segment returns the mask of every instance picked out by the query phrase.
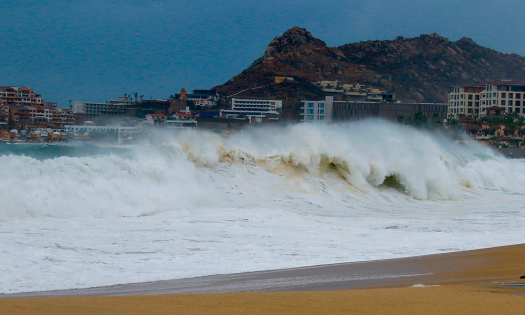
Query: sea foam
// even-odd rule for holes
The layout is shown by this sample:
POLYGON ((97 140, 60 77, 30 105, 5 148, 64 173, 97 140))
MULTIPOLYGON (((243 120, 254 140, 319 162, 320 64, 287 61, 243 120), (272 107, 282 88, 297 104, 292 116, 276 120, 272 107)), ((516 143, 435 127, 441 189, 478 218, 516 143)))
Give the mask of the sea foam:
POLYGON ((95 217, 139 216, 168 211, 180 211, 213 205, 239 206, 260 195, 266 195, 265 206, 272 206, 271 198, 283 198, 290 193, 318 194, 338 186, 329 193, 338 200, 346 193, 359 194, 382 190, 395 190, 416 199, 458 200, 462 198, 461 189, 490 189, 522 193, 525 189, 525 164, 507 159, 480 145, 460 146, 444 137, 381 121, 368 122, 337 126, 309 125, 297 125, 289 127, 251 129, 226 137, 207 132, 191 130, 164 136, 164 144, 156 146, 138 146, 125 154, 113 154, 78 157, 59 156, 42 160, 18 155, 0 155, 1 170, 0 197, 3 202, 0 212, 0 219, 47 216, 56 217, 95 217), (250 181, 251 186, 232 194, 225 194, 228 190, 245 185, 245 181, 250 181))

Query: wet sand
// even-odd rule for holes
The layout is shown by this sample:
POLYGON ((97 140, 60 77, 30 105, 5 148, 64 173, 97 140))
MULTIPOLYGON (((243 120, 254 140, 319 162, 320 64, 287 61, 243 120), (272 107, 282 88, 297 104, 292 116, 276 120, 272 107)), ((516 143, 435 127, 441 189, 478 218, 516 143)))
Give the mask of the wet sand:
POLYGON ((525 306, 525 295, 512 293, 525 293, 525 286, 506 286, 494 284, 517 284, 525 282, 520 276, 525 276, 525 245, 518 245, 463 252, 370 262, 327 265, 291 269, 196 278, 75 290, 39 292, 13 295, 0 295, 0 313, 5 314, 321 314, 411 314, 415 313, 434 314, 491 314, 522 313, 525 306))

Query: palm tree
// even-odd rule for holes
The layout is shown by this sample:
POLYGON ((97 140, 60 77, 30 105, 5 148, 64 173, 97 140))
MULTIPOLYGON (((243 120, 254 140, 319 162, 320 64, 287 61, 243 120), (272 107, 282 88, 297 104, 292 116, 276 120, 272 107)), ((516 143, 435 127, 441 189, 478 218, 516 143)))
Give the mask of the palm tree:
POLYGON ((135 102, 137 102, 138 94, 136 91, 134 94, 135 98, 135 102))

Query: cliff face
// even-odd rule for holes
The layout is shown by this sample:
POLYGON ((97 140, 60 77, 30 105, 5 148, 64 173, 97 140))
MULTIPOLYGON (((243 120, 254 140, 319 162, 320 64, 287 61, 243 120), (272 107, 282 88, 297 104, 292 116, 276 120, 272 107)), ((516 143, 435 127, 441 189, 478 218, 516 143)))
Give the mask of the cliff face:
POLYGON ((337 80, 350 83, 362 83, 385 90, 394 91, 397 99, 410 102, 446 102, 448 92, 452 85, 460 83, 508 78, 518 79, 525 78, 525 58, 515 54, 504 54, 478 45, 468 37, 453 42, 436 34, 426 35, 407 39, 400 37, 394 40, 362 42, 335 47, 327 47, 323 41, 314 37, 305 29, 295 27, 271 41, 263 56, 241 73, 222 85, 215 87, 222 95, 274 97, 283 99, 284 112, 287 117, 298 117, 298 106, 301 99, 323 97, 323 93, 311 83, 320 80, 337 80), (274 84, 274 76, 283 76, 294 77, 296 83, 274 84))

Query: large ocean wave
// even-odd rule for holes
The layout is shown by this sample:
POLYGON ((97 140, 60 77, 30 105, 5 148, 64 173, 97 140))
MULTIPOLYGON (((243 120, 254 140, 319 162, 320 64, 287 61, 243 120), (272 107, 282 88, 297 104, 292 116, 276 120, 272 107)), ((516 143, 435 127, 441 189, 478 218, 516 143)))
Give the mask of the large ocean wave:
POLYGON ((341 202, 354 196, 365 198, 374 203, 380 194, 401 194, 419 200, 458 200, 463 198, 462 189, 478 190, 487 189, 522 193, 525 189, 525 165, 518 161, 506 159, 486 147, 474 144, 469 146, 459 145, 445 137, 382 121, 365 122, 335 126, 313 125, 297 125, 281 128, 253 128, 228 136, 224 136, 204 131, 189 130, 174 134, 158 135, 164 140, 162 145, 140 145, 130 148, 100 148, 92 145, 44 146, 16 145, 24 148, 13 151, 14 145, 4 145, 0 171, 0 197, 2 201, 0 220, 28 217, 111 217, 148 215, 161 212, 185 210, 212 206, 224 207, 249 205, 255 203, 283 207, 277 200, 290 199, 306 200, 320 198, 320 202, 341 202))

